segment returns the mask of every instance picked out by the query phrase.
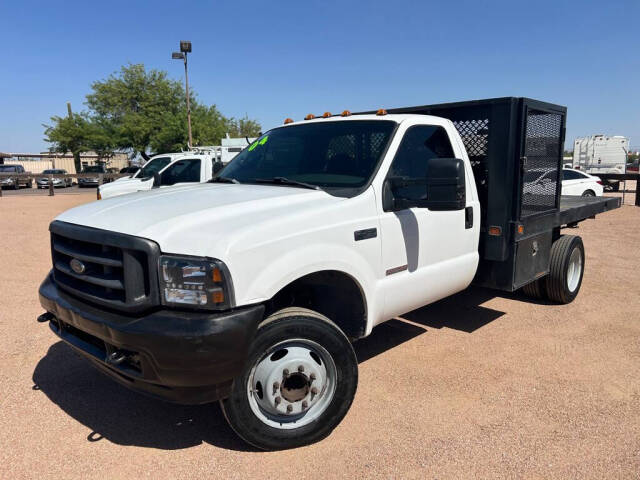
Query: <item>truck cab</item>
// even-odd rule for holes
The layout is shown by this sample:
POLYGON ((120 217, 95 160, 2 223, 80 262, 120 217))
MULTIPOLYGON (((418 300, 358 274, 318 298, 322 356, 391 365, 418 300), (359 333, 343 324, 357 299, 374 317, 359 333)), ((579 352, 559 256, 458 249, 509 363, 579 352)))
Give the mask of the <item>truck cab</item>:
POLYGON ((217 162, 217 158, 215 154, 202 150, 196 150, 191 152, 186 152, 163 154, 152 157, 143 167, 130 177, 125 177, 106 185, 100 186, 98 192, 98 199, 105 199, 125 194, 150 190, 154 188, 165 188, 170 186, 204 182, 212 178, 217 162))
POLYGON ((111 378, 142 393, 181 403, 204 403, 219 400, 229 425, 246 441, 262 449, 281 449, 312 443, 328 435, 349 410, 358 382, 357 360, 351 343, 370 334, 377 324, 460 291, 474 283, 506 292, 524 288, 527 294, 565 304, 576 299, 584 270, 584 248, 578 236, 562 235, 561 229, 619 205, 619 199, 561 197, 559 184, 566 109, 530 99, 508 98, 342 114, 291 120, 259 137, 207 183, 177 185, 181 175, 164 176, 174 186, 83 205, 61 214, 50 224, 53 268, 40 287, 40 302, 46 312, 38 319, 111 378), (528 171, 555 170, 555 177, 542 188, 529 184, 528 171))

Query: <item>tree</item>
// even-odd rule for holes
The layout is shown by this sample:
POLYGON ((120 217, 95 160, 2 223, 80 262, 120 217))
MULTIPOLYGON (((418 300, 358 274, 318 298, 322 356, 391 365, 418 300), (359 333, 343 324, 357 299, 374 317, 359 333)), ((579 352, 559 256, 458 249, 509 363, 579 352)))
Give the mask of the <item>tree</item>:
POLYGON ((55 116, 50 118, 54 126, 44 125, 45 131, 46 141, 53 144, 51 151, 63 153, 70 152, 73 154, 76 172, 80 172, 81 168, 80 153, 90 150, 89 143, 90 131, 89 120, 86 114, 71 114, 66 117, 61 117, 55 116))
POLYGON ((166 126, 166 120, 180 116, 183 110, 184 96, 180 82, 168 79, 166 72, 155 70, 146 71, 142 64, 122 66, 119 75, 112 74, 108 79, 94 82, 91 86, 93 92, 87 95, 87 105, 101 124, 110 129, 118 148, 139 153, 144 158, 148 158, 146 151, 154 140, 154 136, 166 126))
POLYGON ((230 135, 234 137, 255 137, 260 135, 261 131, 261 126, 257 121, 249 119, 246 115, 244 118, 238 119, 231 119, 231 124, 229 130, 230 135))
MULTIPOLYGON (((188 148, 185 94, 181 83, 168 78, 166 71, 152 70, 147 71, 142 64, 131 64, 122 67, 120 71, 111 75, 107 79, 94 82, 91 86, 92 90, 86 97, 89 111, 73 116, 74 121, 59 117, 52 117, 53 126, 45 126, 46 140, 54 144, 55 151, 73 151, 79 165, 79 152, 93 150, 106 159, 114 149, 128 151, 148 160, 148 152, 170 152, 188 148)), ((198 102, 195 93, 190 98, 192 113, 192 124, 194 145, 217 145, 227 133, 236 136, 256 136, 262 129, 257 122, 246 117, 237 120, 225 117, 215 105, 207 106, 198 102)))

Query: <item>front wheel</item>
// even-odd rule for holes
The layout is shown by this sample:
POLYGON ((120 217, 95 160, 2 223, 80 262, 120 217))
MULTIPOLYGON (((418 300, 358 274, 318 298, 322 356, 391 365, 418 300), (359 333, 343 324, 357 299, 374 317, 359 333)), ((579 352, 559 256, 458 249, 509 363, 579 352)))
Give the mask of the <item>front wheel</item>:
POLYGON ((234 380, 230 397, 220 402, 225 417, 232 428, 241 438, 260 449, 277 450, 296 447, 316 442, 329 435, 345 416, 354 398, 357 386, 358 371, 355 353, 348 339, 336 325, 323 315, 308 309, 293 307, 279 311, 263 321, 259 327, 249 353, 247 364, 242 375, 234 380))

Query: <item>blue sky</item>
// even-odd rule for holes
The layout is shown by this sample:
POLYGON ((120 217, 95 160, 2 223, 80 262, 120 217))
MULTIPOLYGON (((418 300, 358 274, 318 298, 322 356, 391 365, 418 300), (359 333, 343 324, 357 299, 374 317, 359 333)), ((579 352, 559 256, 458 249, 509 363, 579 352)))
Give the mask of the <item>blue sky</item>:
POLYGON ((599 133, 630 136, 632 145, 640 145, 640 0, 600 2, 581 1, 437 2, 374 1, 190 2, 159 0, 153 2, 119 1, 14 2, 0 1, 2 52, 0 63, 0 151, 39 151, 47 148, 42 125, 53 115, 64 115, 67 101, 80 111, 92 80, 102 79, 129 62, 169 71, 170 76, 183 80, 183 65, 169 57, 182 38, 193 41, 189 78, 201 101, 216 104, 225 115, 255 117, 266 129, 281 123, 285 117, 301 118, 307 113, 403 106, 502 96, 527 96, 568 106, 567 145, 577 136, 599 133))

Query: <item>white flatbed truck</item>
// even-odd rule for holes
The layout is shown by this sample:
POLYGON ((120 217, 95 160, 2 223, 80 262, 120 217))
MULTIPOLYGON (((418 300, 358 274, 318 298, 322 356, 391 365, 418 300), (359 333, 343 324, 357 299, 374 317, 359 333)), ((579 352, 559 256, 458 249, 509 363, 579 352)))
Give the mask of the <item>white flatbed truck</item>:
POLYGON ((171 401, 196 404, 219 400, 230 426, 246 441, 262 449, 290 448, 314 442, 328 435, 347 413, 356 392, 359 366, 351 343, 367 335, 381 322, 461 291, 473 283, 505 291, 523 289, 530 295, 568 304, 578 295, 585 266, 584 246, 579 236, 563 235, 560 229, 619 206, 619 198, 562 197, 560 185, 524 185, 524 173, 530 169, 561 170, 566 108, 529 99, 505 98, 404 108, 360 114, 325 115, 271 129, 242 152, 209 183, 129 195, 79 206, 60 215, 50 225, 53 268, 40 286, 41 322, 48 322, 52 331, 114 380, 140 392, 171 401))

